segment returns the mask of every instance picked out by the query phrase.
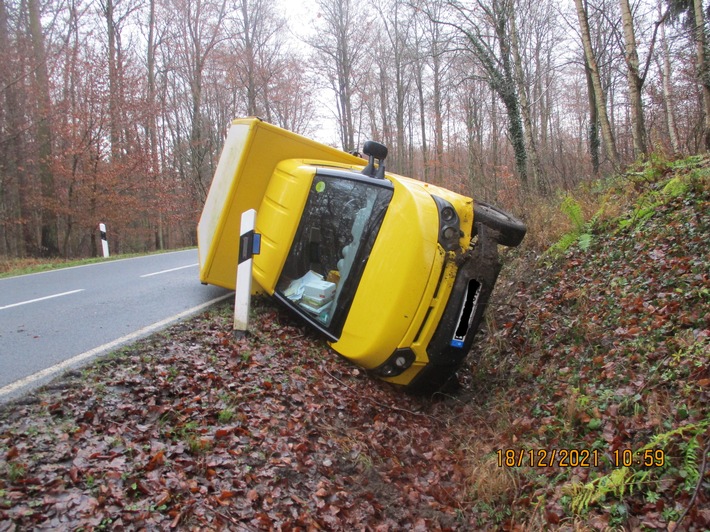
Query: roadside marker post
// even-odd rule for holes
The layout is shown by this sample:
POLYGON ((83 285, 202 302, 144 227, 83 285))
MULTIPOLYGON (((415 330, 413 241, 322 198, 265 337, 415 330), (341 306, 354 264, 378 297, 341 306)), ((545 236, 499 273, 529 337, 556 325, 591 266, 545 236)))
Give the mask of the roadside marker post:
POLYGON ((103 257, 108 259, 109 255, 109 247, 107 239, 106 231, 106 227, 104 223, 99 224, 100 233, 102 244, 103 257))
POLYGON ((233 335, 236 340, 247 335, 251 297, 253 256, 260 253, 261 235, 255 232, 256 210, 251 209, 244 212, 241 217, 238 262, 236 279, 233 335))

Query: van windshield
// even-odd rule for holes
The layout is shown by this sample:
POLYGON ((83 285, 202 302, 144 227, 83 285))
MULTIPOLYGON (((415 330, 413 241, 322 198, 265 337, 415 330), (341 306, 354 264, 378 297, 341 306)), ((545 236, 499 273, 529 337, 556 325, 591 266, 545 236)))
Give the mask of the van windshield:
POLYGON ((376 237, 393 193, 391 182, 384 180, 375 180, 353 173, 319 171, 314 177, 301 220, 276 288, 276 293, 282 301, 293 307, 300 314, 337 341, 376 237))

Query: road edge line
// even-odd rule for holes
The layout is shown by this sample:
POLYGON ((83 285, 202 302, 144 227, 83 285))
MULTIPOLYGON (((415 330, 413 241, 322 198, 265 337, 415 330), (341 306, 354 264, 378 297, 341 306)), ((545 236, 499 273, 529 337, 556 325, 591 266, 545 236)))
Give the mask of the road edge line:
POLYGON ((44 378, 51 377, 86 360, 130 342, 137 340, 180 320, 198 313, 202 310, 233 296, 231 292, 186 310, 112 341, 97 347, 35 373, 20 379, 0 388, 0 402, 3 397, 44 378))

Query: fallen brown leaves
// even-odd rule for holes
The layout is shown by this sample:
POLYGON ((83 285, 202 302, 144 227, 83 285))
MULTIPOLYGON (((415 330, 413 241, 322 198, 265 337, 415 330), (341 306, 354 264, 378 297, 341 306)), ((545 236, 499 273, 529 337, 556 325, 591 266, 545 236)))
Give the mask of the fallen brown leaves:
POLYGON ((182 324, 38 393, 35 399, 5 407, 0 415, 0 514, 0 530, 36 528, 129 528, 333 530, 367 526, 374 529, 453 529, 467 524, 460 508, 464 497, 462 455, 436 414, 441 405, 408 396, 372 379, 328 350, 323 341, 292 322, 277 309, 264 302, 258 305, 254 328, 259 333, 234 343, 229 332, 230 309, 226 306, 189 323, 182 324))
MULTIPOLYGON (((529 461, 510 469, 520 482, 515 506, 537 502, 533 517, 536 527, 584 526, 597 531, 607 528, 707 530, 710 525, 710 389, 710 274, 708 267, 708 237, 710 230, 710 171, 705 167, 702 179, 692 180, 683 196, 663 197, 664 182, 647 184, 645 204, 654 199, 652 215, 634 225, 615 220, 595 233, 589 249, 572 249, 557 261, 498 286, 497 303, 489 310, 499 324, 473 347, 484 354, 478 364, 471 366, 479 394, 500 420, 490 439, 492 449, 510 449, 517 456, 531 456, 520 452, 533 451, 536 457, 556 449, 595 453, 599 460, 589 467, 529 467, 529 461), (646 448, 664 458, 645 466, 638 450, 646 448)), ((505 491, 495 504, 499 512, 508 507, 505 491)))

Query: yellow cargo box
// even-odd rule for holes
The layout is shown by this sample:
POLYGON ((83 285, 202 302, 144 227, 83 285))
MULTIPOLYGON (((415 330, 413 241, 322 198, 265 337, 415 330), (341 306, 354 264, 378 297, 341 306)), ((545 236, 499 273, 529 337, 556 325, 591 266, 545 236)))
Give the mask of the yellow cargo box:
MULTIPOLYGON (((258 118, 235 119, 231 124, 205 204, 197 229, 199 256, 199 273, 201 282, 231 289, 235 289, 241 217, 242 213, 250 209, 258 210, 274 170, 280 161, 293 158, 318 160, 346 164, 363 165, 363 159, 267 123, 258 118)), ((259 291, 259 286, 255 282, 253 291, 259 291)))

